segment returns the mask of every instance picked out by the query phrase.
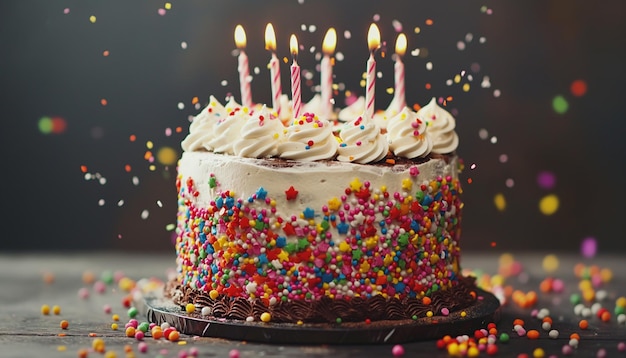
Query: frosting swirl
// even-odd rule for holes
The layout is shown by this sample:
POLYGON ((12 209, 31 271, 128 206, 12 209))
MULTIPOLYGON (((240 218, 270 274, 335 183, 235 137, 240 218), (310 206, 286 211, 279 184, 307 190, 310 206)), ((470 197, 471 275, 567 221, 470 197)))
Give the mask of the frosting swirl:
POLYGON ((226 110, 214 96, 210 96, 209 102, 205 108, 197 115, 193 119, 189 127, 189 133, 185 139, 181 143, 182 151, 197 151, 204 148, 210 151, 214 148, 207 145, 208 141, 212 139, 213 130, 215 123, 226 116, 226 110))
POLYGON ((411 159, 419 157, 426 157, 431 151, 433 147, 433 142, 428 132, 426 123, 418 118, 418 115, 406 106, 400 113, 390 119, 387 130, 387 134, 390 144, 390 148, 397 156, 411 159))
POLYGON ((349 122, 363 113, 365 109, 365 99, 363 96, 359 96, 354 102, 350 104, 346 107, 339 111, 338 116, 339 121, 344 122, 349 122))
POLYGON ((376 162, 381 160, 387 155, 389 147, 388 143, 384 136, 381 134, 380 129, 376 124, 371 121, 365 121, 361 116, 351 122, 344 125, 339 134, 342 141, 338 150, 339 154, 337 160, 347 162, 354 162, 362 164, 376 162))
POLYGON ((213 148, 213 151, 217 153, 234 154, 233 145, 235 139, 240 138, 241 129, 244 125, 250 116, 248 107, 230 107, 227 104, 226 109, 228 113, 226 117, 217 121, 213 129, 214 136, 208 141, 207 146, 213 148))
POLYGON ((278 154, 277 145, 283 138, 285 128, 280 119, 270 116, 270 112, 265 105, 260 110, 255 112, 243 125, 241 129, 240 137, 233 142, 233 150, 234 154, 242 157, 257 158, 261 158, 275 156, 278 154))
POLYGON ((322 120, 310 113, 306 113, 299 119, 295 119, 292 125, 287 128, 285 142, 279 143, 278 148, 279 156, 286 159, 290 159, 308 161, 314 161, 334 158, 337 151, 338 143, 332 131, 332 127, 328 121, 322 120))
POLYGON ((455 119, 449 112, 437 105, 435 97, 433 97, 429 103, 429 104, 421 108, 417 113, 418 117, 426 121, 428 126, 428 130, 433 142, 432 153, 445 154, 455 151, 459 143, 459 138, 457 134, 454 130, 456 125, 455 119))

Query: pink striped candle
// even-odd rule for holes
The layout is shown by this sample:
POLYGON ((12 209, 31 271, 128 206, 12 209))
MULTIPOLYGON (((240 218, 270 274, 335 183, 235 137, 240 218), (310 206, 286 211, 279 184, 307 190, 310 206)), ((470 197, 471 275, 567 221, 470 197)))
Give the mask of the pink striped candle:
POLYGON ((237 25, 235 31, 235 41, 236 45, 239 50, 238 63, 238 67, 240 86, 241 97, 242 105, 251 108, 252 106, 252 99, 249 79, 250 75, 248 58, 245 52, 246 42, 246 35, 242 25, 237 25))
POLYGON ((376 71, 376 62, 373 55, 380 45, 380 33, 378 28, 375 24, 371 24, 368 33, 368 46, 370 51, 370 55, 367 64, 366 87, 366 94, 365 98, 366 100, 365 119, 372 120, 374 113, 375 93, 376 71))
POLYGON ((333 109, 332 97, 333 71, 331 57, 335 50, 337 38, 335 28, 330 28, 327 32, 324 38, 322 48, 324 55, 322 59, 320 72, 321 78, 320 87, 321 85, 321 114, 323 118, 330 119, 333 109))
POLYGON ((272 101, 273 110, 280 116, 281 111, 281 105, 280 98, 282 94, 281 75, 279 65, 279 61, 276 55, 276 39, 274 29, 271 23, 268 23, 266 27, 265 36, 265 48, 272 52, 271 60, 268 65, 270 72, 271 81, 272 101))
POLYGON ((396 106, 395 108, 396 114, 403 110, 406 105, 405 86, 405 67, 403 63, 402 58, 406 51, 407 45, 407 41, 406 36, 402 33, 400 33, 396 41, 395 50, 396 55, 394 67, 394 80, 395 84, 393 104, 394 102, 396 106))
POLYGON ((291 66, 291 79, 292 101, 293 114, 294 118, 299 118, 301 114, 302 105, 301 100, 301 81, 300 77, 301 73, 299 65, 297 63, 298 48, 298 44, 296 36, 293 33, 290 38, 290 49, 292 54, 293 62, 291 66))

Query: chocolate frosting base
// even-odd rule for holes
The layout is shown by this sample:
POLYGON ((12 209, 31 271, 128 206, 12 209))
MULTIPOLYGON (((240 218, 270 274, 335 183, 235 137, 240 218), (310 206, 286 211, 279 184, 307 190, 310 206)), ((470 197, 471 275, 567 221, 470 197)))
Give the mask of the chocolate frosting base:
POLYGON ((169 281, 165 288, 165 296, 172 299, 184 311, 187 304, 192 303, 198 308, 209 307, 211 312, 209 316, 202 316, 208 319, 252 320, 261 321, 261 315, 266 312, 270 314, 272 322, 283 323, 322 323, 378 321, 385 320, 402 320, 426 317, 429 310, 435 316, 443 316, 442 309, 446 308, 451 313, 468 308, 476 302, 476 286, 474 277, 460 277, 457 284, 451 288, 434 292, 430 296, 431 301, 427 304, 421 299, 408 297, 403 299, 393 298, 384 298, 381 294, 370 298, 357 297, 349 299, 332 299, 326 296, 319 300, 280 302, 270 306, 266 305, 259 299, 251 300, 241 297, 230 297, 220 294, 216 299, 212 299, 207 292, 197 290, 187 287, 182 287, 178 281, 169 281))

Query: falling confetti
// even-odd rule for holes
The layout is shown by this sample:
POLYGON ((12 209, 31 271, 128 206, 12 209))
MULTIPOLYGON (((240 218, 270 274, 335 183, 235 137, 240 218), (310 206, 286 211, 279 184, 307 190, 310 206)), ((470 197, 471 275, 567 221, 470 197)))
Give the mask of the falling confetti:
POLYGON ((574 97, 581 97, 585 95, 587 91, 587 83, 583 80, 578 79, 572 82, 570 86, 570 91, 574 97))
POLYGON ((92 15, 89 17, 89 21, 92 23, 95 23, 96 21, 96 16, 92 15))
POLYGON ((544 196, 539 202, 539 209, 541 213, 548 216, 553 214, 558 210, 559 206, 559 200, 557 196, 553 194, 551 194, 544 196))
POLYGON ((549 190, 554 188, 556 184, 556 177, 554 173, 550 171, 542 171, 538 173, 537 178, 537 183, 540 188, 549 190))
POLYGON ((494 196, 494 204, 497 210, 499 211, 503 211, 506 209, 506 205, 507 205, 505 197, 502 193, 499 193, 494 196))
POLYGON ((580 246, 582 256, 586 258, 592 258, 596 255, 597 249, 597 240, 593 237, 588 237, 584 239, 583 239, 581 243, 581 248, 580 246))
POLYGON ((162 164, 165 165, 172 165, 176 163, 178 157, 178 153, 173 148, 169 147, 161 147, 157 152, 157 161, 162 164))
POLYGON ((559 95, 558 95, 553 99, 552 104, 553 110, 558 114, 563 114, 568 111, 569 105, 567 101, 563 96, 559 95))

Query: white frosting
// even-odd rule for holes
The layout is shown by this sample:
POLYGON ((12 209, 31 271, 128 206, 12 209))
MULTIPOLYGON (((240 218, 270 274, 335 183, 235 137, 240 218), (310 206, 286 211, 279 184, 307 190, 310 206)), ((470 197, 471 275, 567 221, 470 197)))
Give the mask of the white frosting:
POLYGON ((459 142, 459 138, 456 132, 454 131, 456 123, 454 118, 449 112, 442 108, 436 103, 436 99, 433 97, 431 101, 417 112, 418 117, 426 121, 428 126, 428 131, 433 141, 432 153, 444 154, 451 153, 458 147, 459 142))
POLYGON ((277 147, 284 137, 284 132, 285 128, 280 119, 271 116, 267 107, 263 106, 260 110, 256 111, 245 123, 241 129, 241 134, 239 138, 234 139, 233 148, 234 154, 239 156, 253 158, 261 158, 277 156, 278 152, 277 147))
POLYGON ((356 119, 364 113, 365 107, 365 98, 361 96, 356 99, 353 103, 343 109, 339 111, 338 116, 339 121, 345 122, 349 122, 356 119))
POLYGON ((339 161, 360 163, 361 164, 371 163, 379 161, 387 155, 389 147, 386 138, 381 134, 381 130, 373 121, 369 121, 360 117, 342 126, 339 136, 343 140, 338 149, 339 155, 337 158, 339 161))
POLYGON ((208 145, 208 141, 212 138, 213 130, 215 123, 221 119, 226 117, 226 110, 214 96, 210 96, 209 102, 205 108, 193 119, 189 127, 189 135, 181 142, 181 146, 184 151, 193 151, 200 150, 203 148, 210 151, 214 149, 208 145))
POLYGON ((237 139, 241 137, 241 130, 250 116, 248 107, 236 107, 231 111, 228 110, 232 108, 227 105, 226 107, 228 114, 227 116, 216 123, 213 129, 213 137, 207 143, 209 147, 213 148, 213 151, 217 153, 234 154, 233 142, 237 139))
POLYGON ((293 124, 287 128, 285 142, 278 144, 278 150, 279 156, 286 159, 290 159, 308 161, 312 161, 330 159, 336 155, 338 143, 333 133, 333 129, 329 122, 312 116, 304 116, 299 119, 294 120, 293 124))
POLYGON ((390 144, 390 148, 396 156, 410 158, 426 157, 431 152, 433 145, 427 126, 426 122, 419 119, 418 114, 406 107, 401 112, 389 120, 387 130, 387 134, 390 144))

